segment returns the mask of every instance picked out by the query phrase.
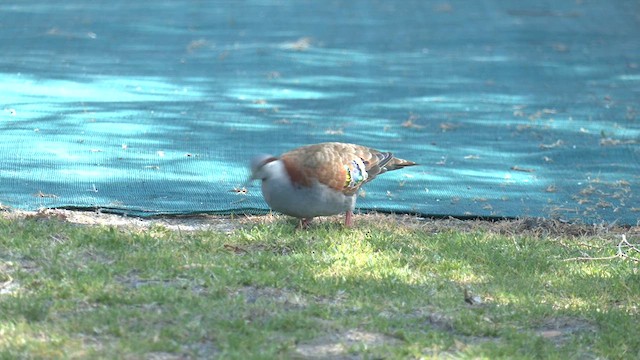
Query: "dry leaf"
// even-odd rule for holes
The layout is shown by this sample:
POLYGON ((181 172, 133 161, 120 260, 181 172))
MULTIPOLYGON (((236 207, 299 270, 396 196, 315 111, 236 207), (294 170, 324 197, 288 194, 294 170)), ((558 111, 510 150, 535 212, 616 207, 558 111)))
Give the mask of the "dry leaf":
POLYGON ((513 166, 509 169, 516 171, 525 172, 535 172, 535 170, 534 169, 526 168, 522 168, 518 166, 513 166))
POLYGON ((550 149, 562 146, 565 143, 561 140, 557 140, 557 141, 551 144, 540 144, 540 148, 543 149, 550 149))

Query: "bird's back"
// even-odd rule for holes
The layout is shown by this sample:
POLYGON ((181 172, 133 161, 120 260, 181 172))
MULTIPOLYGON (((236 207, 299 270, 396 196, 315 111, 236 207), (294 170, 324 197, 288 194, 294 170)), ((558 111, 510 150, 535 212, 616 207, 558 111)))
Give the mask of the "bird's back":
POLYGON ((301 186, 311 186, 316 181, 332 189, 351 196, 365 183, 372 180, 379 174, 416 164, 413 162, 397 158, 388 152, 383 152, 364 146, 345 143, 331 142, 304 146, 280 155, 293 182, 301 186))

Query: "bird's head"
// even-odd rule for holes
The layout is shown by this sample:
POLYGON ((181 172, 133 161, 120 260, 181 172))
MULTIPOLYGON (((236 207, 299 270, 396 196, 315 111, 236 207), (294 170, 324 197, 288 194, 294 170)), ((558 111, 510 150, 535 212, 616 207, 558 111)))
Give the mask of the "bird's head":
POLYGON ((280 160, 276 157, 272 155, 265 154, 261 154, 253 157, 250 164, 251 168, 251 175, 249 181, 258 180, 256 179, 264 180, 272 176, 276 170, 277 164, 280 160))

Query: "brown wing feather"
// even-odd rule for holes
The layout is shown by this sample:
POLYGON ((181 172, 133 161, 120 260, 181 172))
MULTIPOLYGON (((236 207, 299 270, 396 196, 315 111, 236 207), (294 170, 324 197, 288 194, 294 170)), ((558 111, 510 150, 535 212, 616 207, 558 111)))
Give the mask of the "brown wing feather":
POLYGON ((343 190, 346 179, 346 169, 340 165, 344 162, 338 151, 334 151, 324 144, 318 144, 301 147, 285 153, 281 157, 290 176, 293 182, 303 186, 310 186, 314 179, 321 183, 339 191, 343 190))
POLYGON ((314 179, 331 188, 349 195, 354 193, 365 183, 371 180, 381 173, 407 166, 415 165, 415 163, 393 157, 390 152, 383 152, 363 146, 344 143, 322 143, 298 148, 283 154, 281 158, 293 182, 302 186, 310 186, 314 179), (365 174, 359 180, 351 178, 361 173, 360 164, 364 165, 365 174))

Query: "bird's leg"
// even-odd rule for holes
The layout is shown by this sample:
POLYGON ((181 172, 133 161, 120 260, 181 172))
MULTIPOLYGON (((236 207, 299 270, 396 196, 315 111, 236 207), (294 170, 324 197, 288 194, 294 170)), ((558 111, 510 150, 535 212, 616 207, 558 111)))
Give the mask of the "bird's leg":
POLYGON ((298 226, 299 229, 308 229, 311 222, 313 218, 301 218, 299 223, 298 226))
POLYGON ((353 226, 353 212, 350 210, 349 209, 346 213, 345 218, 345 227, 347 227, 348 228, 353 226))

